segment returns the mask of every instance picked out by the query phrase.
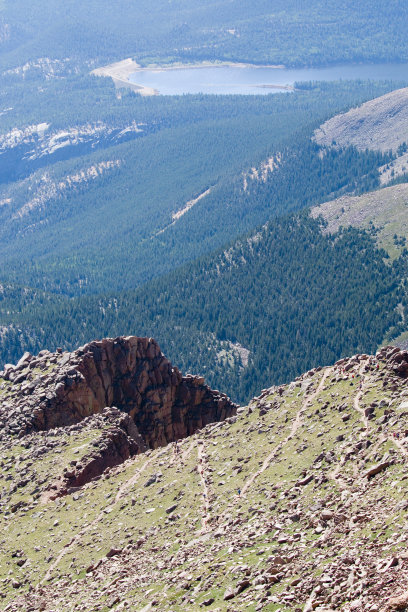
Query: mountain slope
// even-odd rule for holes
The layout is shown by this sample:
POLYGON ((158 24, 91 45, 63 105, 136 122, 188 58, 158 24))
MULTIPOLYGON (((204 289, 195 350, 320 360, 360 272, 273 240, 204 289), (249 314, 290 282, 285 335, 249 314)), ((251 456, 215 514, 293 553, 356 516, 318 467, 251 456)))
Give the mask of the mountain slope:
POLYGON ((371 231, 378 246, 386 251, 393 260, 400 255, 405 246, 408 235, 408 184, 404 183, 382 189, 359 196, 344 196, 340 198, 320 205, 311 209, 311 215, 315 218, 321 215, 327 223, 324 231, 330 233, 336 233, 341 226, 346 227, 351 226, 371 231))
POLYGON ((92 79, 80 81, 81 85, 62 79, 44 85, 50 103, 46 110, 36 88, 33 106, 26 110, 25 96, 18 95, 14 110, 0 118, 3 122, 0 181, 0 258, 2 265, 2 280, 67 294, 95 293, 132 288, 218 247, 265 222, 272 216, 320 202, 334 195, 374 188, 378 183, 377 167, 389 161, 388 156, 351 150, 335 151, 321 159, 318 147, 309 141, 314 129, 332 114, 385 90, 392 85, 348 84, 327 84, 306 89, 290 95, 258 97, 210 96, 165 97, 147 101, 131 95, 116 101, 112 88, 98 86, 88 92, 92 79), (280 162, 259 181, 254 173, 273 156, 279 156, 280 162), (83 101, 89 111, 78 118, 71 111, 83 101), (207 191, 205 196, 174 221, 174 216, 207 191), (48 129, 38 134, 38 126, 45 123, 48 129), (27 113, 32 119, 27 127, 27 113))
POLYGON ((391 92, 367 102, 342 114, 333 117, 320 126, 314 133, 314 139, 320 146, 333 147, 355 146, 360 150, 371 150, 392 151, 395 158, 379 168, 381 184, 387 184, 401 176, 406 183, 408 160, 407 146, 408 138, 408 113, 407 109, 408 93, 408 87, 391 92))
MULTIPOLYGON (((405 609, 400 596, 406 597, 406 528, 407 396, 408 354, 389 347, 372 357, 360 354, 330 367, 313 369, 289 385, 268 389, 226 422, 210 425, 182 442, 130 458, 94 480, 52 501, 45 492, 60 474, 73 472, 86 462, 91 449, 96 452, 112 430, 109 414, 86 418, 80 425, 31 434, 22 438, 4 437, 1 449, 3 492, 1 575, 4 610, 39 609, 128 610, 197 610, 203 607, 214 610, 320 610, 369 611, 405 609)), ((21 393, 16 381, 7 392, 21 393)))
POLYGON ((408 93, 408 88, 397 90, 365 103, 360 107, 352 109, 346 113, 334 117, 323 124, 315 133, 316 142, 325 146, 330 146, 334 142, 339 146, 353 145, 363 150, 367 148, 385 151, 391 149, 395 151, 400 145, 408 140, 408 113, 407 109, 408 93))
MULTIPOLYGON (((390 266, 369 233, 350 228, 333 235, 323 234, 320 222, 303 213, 272 221, 256 232, 211 255, 136 290, 104 297, 86 297, 78 299, 47 299, 28 292, 20 309, 12 289, 6 290, 0 320, 4 326, 14 325, 33 340, 33 350, 45 344, 51 349, 61 346, 72 348, 95 337, 135 334, 159 337, 166 353, 188 371, 201 371, 213 387, 226 389, 235 401, 245 402, 262 386, 287 382, 316 363, 328 363, 353 352, 374 351, 388 333, 394 337, 405 330, 403 309, 397 305, 404 301, 404 289, 401 282, 406 269, 405 253, 390 266), (247 350, 247 361, 243 362, 236 345, 247 350)), ((21 341, 12 328, 2 339, 3 359, 18 359, 21 354, 21 341)))
POLYGON ((406 5, 402 0, 394 0, 385 5, 381 0, 360 0, 358 6, 350 0, 346 0, 340 8, 337 2, 318 0, 312 4, 293 0, 255 1, 248 5, 237 0, 178 0, 175 4, 160 0, 153 5, 145 0, 140 0, 136 3, 124 0, 113 5, 109 2, 89 0, 86 6, 76 0, 62 6, 59 2, 39 0, 33 4, 24 0, 3 0, 0 15, 0 49, 9 62, 24 64, 38 58, 49 58, 63 60, 74 57, 84 61, 96 58, 119 59, 132 55, 141 60, 187 60, 218 59, 304 66, 363 61, 402 61, 408 58, 404 29, 407 14, 406 5))

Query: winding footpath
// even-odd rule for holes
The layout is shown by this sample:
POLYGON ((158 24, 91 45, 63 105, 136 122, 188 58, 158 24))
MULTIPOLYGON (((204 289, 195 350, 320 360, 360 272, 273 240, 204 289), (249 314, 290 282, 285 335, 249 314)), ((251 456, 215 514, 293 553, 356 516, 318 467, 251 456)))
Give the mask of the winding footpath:
POLYGON ((205 466, 207 461, 204 444, 204 440, 197 440, 197 449, 198 459, 197 470, 199 474, 202 488, 203 492, 204 504, 203 503, 204 510, 202 518, 202 524, 201 533, 208 531, 209 527, 209 523, 211 519, 210 510, 210 492, 205 474, 205 466))
POLYGON ((246 482, 242 488, 241 495, 245 495, 245 494, 257 478, 270 466, 277 454, 293 437, 302 424, 302 418, 304 413, 321 391, 327 378, 332 371, 332 368, 327 368, 322 377, 319 384, 314 392, 304 400, 301 407, 297 413, 292 425, 291 431, 285 439, 280 442, 266 458, 259 470, 252 475, 246 482))
MULTIPOLYGON (((111 511, 123 498, 139 479, 142 474, 150 464, 154 457, 150 457, 133 476, 121 485, 112 503, 105 507, 96 517, 93 521, 81 530, 63 547, 53 563, 51 565, 43 578, 38 585, 39 586, 50 580, 54 571, 58 566, 61 561, 70 551, 75 545, 79 543, 84 536, 101 522, 105 515, 111 511)), ((165 448, 158 456, 159 456, 168 451, 165 448)), ((156 455, 154 458, 157 459, 156 455)))

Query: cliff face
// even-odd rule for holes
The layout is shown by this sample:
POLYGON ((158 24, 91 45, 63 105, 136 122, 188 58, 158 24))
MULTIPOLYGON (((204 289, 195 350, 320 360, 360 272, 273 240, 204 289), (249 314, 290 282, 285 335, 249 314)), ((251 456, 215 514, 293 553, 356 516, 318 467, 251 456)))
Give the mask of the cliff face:
POLYGON ((153 339, 132 337, 120 338, 91 342, 72 353, 42 351, 36 358, 27 353, 16 366, 6 365, 4 372, 0 372, 0 436, 15 435, 21 437, 34 431, 49 430, 57 427, 73 425, 90 416, 101 413, 106 407, 115 407, 128 414, 134 424, 133 438, 139 436, 138 447, 145 446, 155 448, 187 436, 211 422, 222 420, 236 413, 236 406, 224 395, 210 389, 200 377, 188 375, 184 377, 162 354, 158 345, 153 339))

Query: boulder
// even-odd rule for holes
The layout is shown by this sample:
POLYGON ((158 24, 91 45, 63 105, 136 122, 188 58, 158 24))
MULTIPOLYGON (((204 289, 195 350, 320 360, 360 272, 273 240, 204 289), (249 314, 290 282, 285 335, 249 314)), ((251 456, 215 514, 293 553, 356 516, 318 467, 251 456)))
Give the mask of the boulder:
POLYGON ((390 465, 390 461, 386 461, 381 463, 374 466, 365 472, 364 476, 368 479, 369 479, 388 468, 390 465))
POLYGON ((383 608, 382 612, 392 612, 403 611, 407 609, 408 605, 408 592, 403 593, 403 594, 390 598, 383 608))

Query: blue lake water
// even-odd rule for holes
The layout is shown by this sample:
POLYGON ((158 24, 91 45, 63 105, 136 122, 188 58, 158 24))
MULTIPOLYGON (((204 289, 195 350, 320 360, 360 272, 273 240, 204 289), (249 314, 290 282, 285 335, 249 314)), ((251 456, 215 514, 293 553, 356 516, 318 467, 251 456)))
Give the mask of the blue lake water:
POLYGON ((293 86, 294 82, 307 81, 325 81, 357 79, 390 80, 408 80, 408 64, 375 64, 343 65, 321 68, 292 69, 249 66, 217 66, 160 70, 145 70, 137 72, 131 75, 129 80, 140 85, 156 89, 160 94, 167 95, 194 94, 200 93, 211 94, 250 94, 254 95, 276 93, 284 91, 275 87, 280 86, 293 86))

